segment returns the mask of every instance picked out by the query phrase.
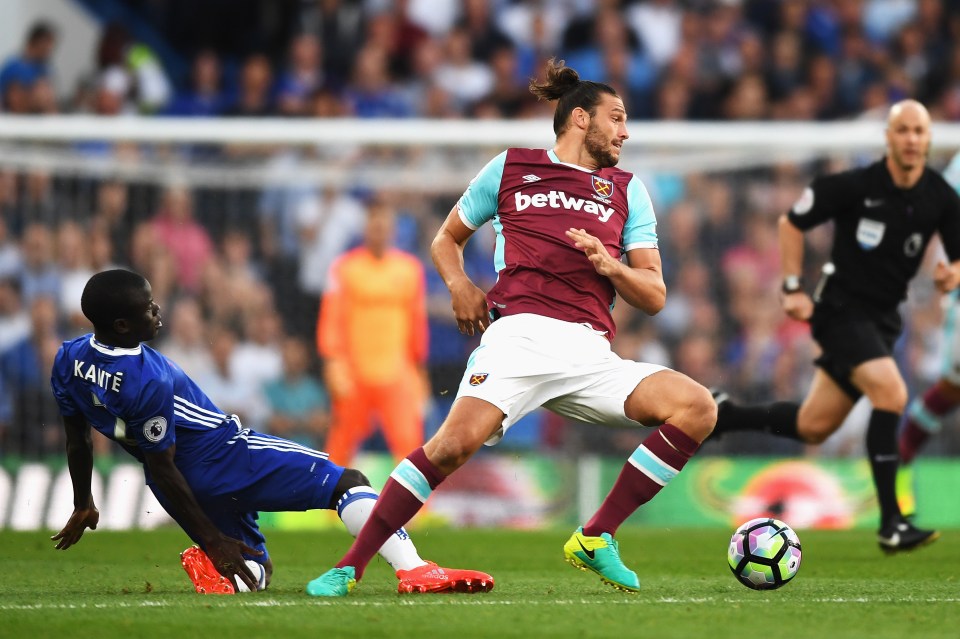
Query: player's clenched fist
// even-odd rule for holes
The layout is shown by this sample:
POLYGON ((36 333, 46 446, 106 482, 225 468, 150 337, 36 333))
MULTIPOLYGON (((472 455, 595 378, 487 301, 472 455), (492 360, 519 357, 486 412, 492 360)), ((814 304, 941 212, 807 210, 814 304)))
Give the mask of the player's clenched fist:
POLYGON ((785 312, 788 316, 796 320, 803 321, 809 321, 813 313, 814 304, 811 298, 807 293, 800 291, 782 295, 782 305, 785 312))
POLYGON ((464 280, 461 284, 451 286, 451 303, 458 326, 460 332, 471 336, 478 332, 484 332, 489 325, 490 321, 485 293, 478 287, 468 280, 464 280))

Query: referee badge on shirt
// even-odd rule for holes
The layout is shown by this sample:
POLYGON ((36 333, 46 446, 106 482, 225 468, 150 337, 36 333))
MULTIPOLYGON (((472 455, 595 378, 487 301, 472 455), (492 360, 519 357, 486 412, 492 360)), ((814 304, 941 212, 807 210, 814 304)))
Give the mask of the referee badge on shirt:
POLYGON ((858 225, 856 233, 856 238, 860 246, 865 250, 871 250, 877 247, 881 243, 884 233, 886 225, 881 222, 865 218, 861 218, 858 225))
POLYGON ((909 236, 904 245, 904 252, 906 256, 912 258, 918 255, 923 247, 923 236, 919 233, 914 233, 909 236))
POLYGON ((592 175, 592 186, 596 194, 603 199, 608 199, 613 196, 614 188, 614 183, 610 180, 601 177, 596 175, 592 175))
POLYGON ((148 420, 144 423, 143 432, 145 438, 150 442, 154 443, 158 442, 163 438, 167 431, 167 421, 163 416, 158 416, 148 420))
POLYGON ((482 384, 488 377, 488 373, 476 373, 470 375, 469 384, 472 386, 478 386, 482 384))

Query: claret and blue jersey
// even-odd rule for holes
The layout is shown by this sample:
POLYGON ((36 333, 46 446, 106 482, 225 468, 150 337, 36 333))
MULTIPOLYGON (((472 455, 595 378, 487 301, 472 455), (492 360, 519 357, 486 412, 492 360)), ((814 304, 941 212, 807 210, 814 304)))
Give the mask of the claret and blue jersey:
POLYGON ((581 228, 601 240, 613 257, 618 258, 631 249, 657 248, 656 221, 649 195, 640 180, 631 173, 612 167, 593 171, 560 161, 553 150, 511 148, 492 159, 474 179, 458 203, 459 216, 465 225, 474 230, 490 220, 496 232, 495 263, 499 279, 487 294, 493 314, 505 315, 533 313, 566 321, 589 324, 612 339, 616 328, 610 315, 616 292, 609 279, 601 276, 564 233, 570 228, 581 228))

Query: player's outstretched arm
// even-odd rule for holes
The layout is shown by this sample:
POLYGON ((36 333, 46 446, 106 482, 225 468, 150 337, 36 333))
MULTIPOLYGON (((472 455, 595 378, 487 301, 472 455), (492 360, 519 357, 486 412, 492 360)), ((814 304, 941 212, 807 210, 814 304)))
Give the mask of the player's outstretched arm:
POLYGON ((258 580, 246 563, 243 554, 258 556, 263 552, 251 548, 241 541, 229 537, 221 533, 203 511, 187 481, 174 463, 176 445, 172 445, 163 451, 149 453, 145 453, 145 460, 154 482, 175 512, 171 513, 196 538, 219 572, 236 584, 238 579, 246 583, 252 593, 257 591, 258 580))
POLYGON ((466 226, 460 218, 458 210, 454 207, 439 230, 431 246, 431 253, 435 267, 450 291, 452 307, 460 332, 469 335, 485 331, 490 322, 485 293, 471 281, 464 269, 463 251, 466 243, 475 231, 466 226))
POLYGON ((655 249, 635 249, 628 251, 626 264, 612 256, 600 240, 583 229, 570 228, 565 235, 583 252, 599 274, 609 278, 617 292, 626 302, 650 315, 654 315, 662 309, 666 300, 666 288, 662 275, 662 266, 659 251, 655 249))
POLYGON ((50 538, 58 542, 54 548, 61 550, 66 549, 78 542, 87 528, 96 529, 99 521, 99 513, 94 503, 91 490, 91 484, 93 461, 90 427, 81 416, 62 416, 66 437, 66 447, 68 466, 74 492, 74 510, 64 528, 50 538))

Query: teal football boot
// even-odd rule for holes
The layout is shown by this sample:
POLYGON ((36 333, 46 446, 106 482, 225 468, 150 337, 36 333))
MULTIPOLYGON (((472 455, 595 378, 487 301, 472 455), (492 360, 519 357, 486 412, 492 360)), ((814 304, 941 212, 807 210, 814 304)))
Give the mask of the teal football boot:
POLYGON ((635 572, 628 569, 621 560, 617 541, 608 533, 603 533, 598 537, 585 536, 581 526, 564 545, 564 554, 567 562, 582 570, 590 570, 599 575, 602 581, 618 589, 632 593, 638 592, 640 588, 639 580, 635 572))
POLYGON ((334 568, 328 571, 319 577, 309 582, 306 587, 306 591, 308 595, 316 597, 343 597, 353 590, 356 584, 355 573, 354 567, 349 566, 341 568, 334 568))

